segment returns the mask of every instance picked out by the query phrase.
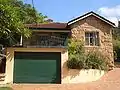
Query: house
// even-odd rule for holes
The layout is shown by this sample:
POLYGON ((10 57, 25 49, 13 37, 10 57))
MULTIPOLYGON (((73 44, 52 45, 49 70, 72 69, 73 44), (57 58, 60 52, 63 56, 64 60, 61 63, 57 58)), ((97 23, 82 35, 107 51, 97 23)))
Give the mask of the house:
POLYGON ((26 40, 24 37, 21 37, 21 42, 22 46, 12 47, 8 47, 7 50, 6 64, 5 79, 4 83, 59 83, 64 83, 64 79, 66 72, 65 62, 68 60, 68 52, 66 48, 68 38, 70 37, 84 41, 84 46, 86 51, 94 50, 98 50, 108 57, 111 66, 112 68, 114 63, 113 59, 113 55, 112 34, 112 30, 115 26, 116 25, 103 17, 93 12, 89 12, 84 15, 81 16, 72 20, 67 23, 59 23, 39 24, 28 24, 26 25, 29 29, 33 31, 32 36, 32 37, 26 40))

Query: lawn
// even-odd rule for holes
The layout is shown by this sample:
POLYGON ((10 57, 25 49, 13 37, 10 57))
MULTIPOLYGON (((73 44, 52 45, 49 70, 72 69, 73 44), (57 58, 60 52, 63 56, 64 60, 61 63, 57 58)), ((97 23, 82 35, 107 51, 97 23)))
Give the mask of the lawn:
POLYGON ((12 88, 8 87, 0 87, 0 90, 12 90, 12 88))

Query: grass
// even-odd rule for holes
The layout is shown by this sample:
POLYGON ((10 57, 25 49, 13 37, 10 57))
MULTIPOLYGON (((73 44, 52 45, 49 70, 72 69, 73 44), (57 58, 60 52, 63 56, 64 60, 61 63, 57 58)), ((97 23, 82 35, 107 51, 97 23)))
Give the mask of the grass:
POLYGON ((0 90, 14 90, 12 88, 8 87, 0 87, 0 90))

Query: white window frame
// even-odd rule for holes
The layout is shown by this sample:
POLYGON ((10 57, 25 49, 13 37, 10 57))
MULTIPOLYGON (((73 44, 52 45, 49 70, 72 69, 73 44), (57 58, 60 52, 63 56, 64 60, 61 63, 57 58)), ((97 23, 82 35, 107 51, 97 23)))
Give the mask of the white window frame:
POLYGON ((96 32, 96 31, 91 31, 91 32, 88 31, 88 32, 85 32, 85 46, 99 46, 100 45, 100 41, 99 41, 99 32, 96 32), (91 41, 91 38, 95 40, 93 41, 93 45, 91 45, 91 42, 90 42, 91 41), (88 38, 88 42, 86 43, 86 38, 88 38), (90 34, 92 34, 93 37, 92 38, 90 34), (88 36, 86 34, 88 34, 88 36), (88 43, 88 44, 87 44, 88 43))

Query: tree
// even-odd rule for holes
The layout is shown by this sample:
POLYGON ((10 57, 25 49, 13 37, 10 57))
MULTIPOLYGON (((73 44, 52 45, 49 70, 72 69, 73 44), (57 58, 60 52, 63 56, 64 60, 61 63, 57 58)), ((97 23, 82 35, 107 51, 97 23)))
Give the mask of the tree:
POLYGON ((113 38, 116 39, 120 40, 120 28, 118 27, 117 27, 113 29, 113 38))
POLYGON ((25 24, 28 23, 26 24, 37 23, 43 23, 48 22, 46 20, 47 16, 43 15, 42 13, 38 13, 36 9, 35 8, 30 5, 32 4, 25 4, 21 1, 15 0, 13 0, 12 5, 15 7, 19 7, 20 11, 21 18, 25 24))
POLYGON ((1 2, 0 5, 0 43, 6 46, 10 46, 16 43, 17 43, 18 39, 19 39, 20 35, 22 35, 26 37, 29 37, 30 35, 30 31, 26 28, 25 27, 22 20, 20 19, 20 15, 19 8, 15 7, 11 5, 7 2, 1 2))
POLYGON ((31 31, 26 28, 25 25, 25 24, 32 23, 42 23, 46 22, 45 20, 46 16, 42 15, 42 14, 37 12, 35 8, 31 8, 33 7, 29 4, 25 4, 21 1, 15 0, 1 0, 0 3, 0 44, 3 44, 5 46, 11 46, 16 44, 19 40, 21 35, 27 38, 30 37, 31 33, 31 31))
POLYGON ((114 54, 115 60, 116 60, 120 61, 120 27, 117 27, 113 29, 113 44, 114 54))

